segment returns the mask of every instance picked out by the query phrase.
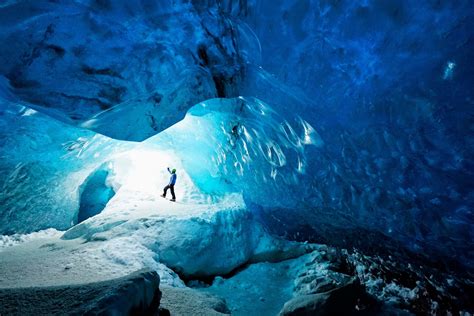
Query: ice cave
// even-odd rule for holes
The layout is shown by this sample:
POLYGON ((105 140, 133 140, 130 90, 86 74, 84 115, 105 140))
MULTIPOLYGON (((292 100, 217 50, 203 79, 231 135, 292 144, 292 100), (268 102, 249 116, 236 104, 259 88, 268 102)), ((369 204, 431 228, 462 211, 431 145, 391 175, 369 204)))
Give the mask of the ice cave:
POLYGON ((419 0, 0 0, 0 315, 474 315, 474 2, 470 0, 419 0))

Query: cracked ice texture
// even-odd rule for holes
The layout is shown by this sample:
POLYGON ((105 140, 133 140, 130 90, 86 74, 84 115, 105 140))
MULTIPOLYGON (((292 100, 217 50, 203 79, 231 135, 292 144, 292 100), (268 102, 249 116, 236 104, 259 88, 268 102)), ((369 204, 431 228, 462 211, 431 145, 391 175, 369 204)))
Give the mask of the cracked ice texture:
POLYGON ((0 47, 0 73, 9 79, 15 94, 20 100, 29 102, 35 107, 69 123, 79 124, 115 138, 140 141, 157 133, 181 119, 188 108, 201 101, 231 92, 226 80, 232 80, 236 70, 222 66, 235 64, 237 56, 225 23, 220 16, 211 12, 198 14, 193 4, 183 1, 89 1, 54 2, 46 1, 10 1, 0 6, 0 41, 5 44, 0 47))
MULTIPOLYGON (((474 74, 473 63, 473 6, 471 1, 441 2, 420 1, 415 4, 395 1, 294 1, 283 0, 271 2, 248 1, 245 7, 227 1, 226 10, 248 23, 258 39, 256 46, 261 48, 248 70, 243 95, 252 95, 271 104, 275 109, 299 114, 317 130, 325 144, 315 157, 317 161, 310 190, 313 198, 305 201, 313 211, 299 212, 304 219, 293 216, 293 208, 266 216, 272 226, 280 226, 280 230, 306 231, 306 237, 317 233, 322 239, 341 240, 340 236, 331 232, 335 227, 345 231, 358 227, 375 231, 402 241, 412 249, 421 252, 434 249, 436 254, 446 255, 471 265, 474 234, 473 159, 474 150, 473 99, 474 74), (276 216, 285 223, 270 219, 276 216)), ((345 244, 350 245, 358 238, 364 239, 363 234, 345 244)))

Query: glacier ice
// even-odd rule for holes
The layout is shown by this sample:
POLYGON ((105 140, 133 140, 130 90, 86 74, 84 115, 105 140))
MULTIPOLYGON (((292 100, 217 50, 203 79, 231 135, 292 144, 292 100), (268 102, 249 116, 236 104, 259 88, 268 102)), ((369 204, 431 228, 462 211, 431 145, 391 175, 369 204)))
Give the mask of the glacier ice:
POLYGON ((264 206, 289 206, 304 197, 303 193, 282 199, 277 198, 301 184, 307 167, 307 147, 318 147, 323 143, 316 131, 306 122, 299 117, 292 125, 276 113, 267 105, 256 99, 237 98, 233 99, 212 99, 194 106, 182 121, 142 143, 124 143, 81 129, 67 126, 58 121, 49 121, 41 114, 27 115, 29 108, 6 103, 4 128, 7 129, 8 120, 17 120, 17 128, 24 129, 21 134, 11 129, 4 131, 9 137, 2 147, 10 166, 4 185, 15 186, 19 194, 13 195, 7 189, 2 196, 5 205, 12 205, 8 212, 2 213, 4 226, 3 231, 25 232, 50 227, 64 229, 100 212, 114 195, 126 190, 156 194, 161 191, 162 182, 157 179, 166 179, 164 172, 169 165, 177 167, 180 177, 177 193, 183 203, 200 203, 204 201, 218 201, 231 192, 240 193, 251 202, 264 206), (28 198, 29 203, 23 203, 24 195, 37 197, 29 191, 34 189, 44 193, 40 198, 28 198), (38 208, 45 212, 41 217, 45 222, 36 220, 38 208), (38 135, 50 135, 51 139, 36 139, 38 135), (22 157, 31 156, 31 163, 22 157), (64 133, 51 133, 59 129, 64 133), (55 180, 60 184, 51 187, 55 180))
POLYGON ((64 121, 88 127, 115 138, 142 141, 180 120, 188 108, 203 100, 220 96, 214 81, 221 82, 220 90, 231 89, 224 83, 236 73, 229 67, 218 66, 234 63, 236 56, 232 44, 222 47, 213 40, 216 36, 228 42, 232 41, 219 14, 198 12, 197 5, 186 2, 162 1, 158 3, 151 1, 119 1, 103 3, 99 1, 88 1, 58 2, 38 1, 34 2, 16 1, 5 3, 0 13, 2 19, 0 42, 10 44, 0 46, 0 55, 4 61, 0 66, 0 73, 9 79, 17 97, 43 111, 52 112, 64 121), (129 118, 121 113, 136 110, 141 115, 129 118), (139 124, 140 128, 133 129, 134 124, 139 124), (209 22, 201 20, 207 15, 209 22), (22 11, 17 15, 9 13, 22 11))
POLYGON ((70 125, 54 120, 28 107, 5 101, 1 101, 1 114, 0 122, 3 137, 1 147, 3 159, 2 170, 3 176, 1 180, 3 189, 0 196, 2 206, 1 219, 1 231, 22 233, 52 227, 60 229, 65 229, 76 223, 80 201, 80 192, 79 188, 93 170, 97 168, 96 161, 109 150, 106 138, 91 132, 70 127, 70 125))
MULTIPOLYGON (((18 120, 18 128, 28 126, 32 135, 39 134, 38 128, 60 129, 65 135, 55 134, 56 139, 49 140, 43 154, 36 152, 34 158, 39 170, 50 168, 55 172, 43 172, 41 177, 27 177, 20 189, 33 187, 44 192, 46 200, 37 199, 27 204, 20 204, 21 195, 2 197, 16 206, 15 213, 5 213, 4 232, 12 230, 20 232, 38 230, 47 224, 38 218, 46 220, 49 227, 64 229, 79 223, 63 234, 65 239, 83 238, 88 241, 109 240, 110 249, 123 249, 123 243, 136 243, 158 255, 159 261, 186 275, 203 275, 224 274, 246 262, 295 256, 305 252, 307 248, 270 238, 246 207, 245 195, 255 203, 262 200, 260 194, 255 194, 245 177, 251 168, 260 169, 259 175, 270 178, 275 169, 289 177, 288 187, 295 183, 291 175, 303 173, 297 160, 283 164, 284 151, 293 151, 296 158, 304 160, 304 147, 318 143, 317 134, 307 123, 300 121, 299 137, 293 128, 268 107, 257 100, 233 99, 226 100, 214 99, 194 106, 181 122, 142 143, 119 142, 75 127, 66 128, 60 121, 49 121, 40 113, 24 116, 26 108, 7 103, 6 114, 18 120), (180 203, 171 203, 159 197, 166 180, 166 168, 170 164, 178 170, 180 184, 176 191, 180 203), (59 192, 48 184, 56 178, 64 181, 59 192), (272 156, 268 143, 280 149, 279 157, 272 156), (245 136, 232 134, 235 124, 239 124, 238 133, 249 133, 245 136), (245 169, 235 168, 236 162, 240 162, 245 169), (75 178, 71 176, 74 165, 77 169, 75 178), (275 124, 276 117, 282 120, 283 125, 275 124), (248 105, 260 104, 258 110, 248 105), (251 137, 259 133, 259 138, 253 141, 251 137), (42 209, 42 214, 32 211, 42 209), (78 138, 69 140, 73 135, 78 138)), ((18 185, 21 168, 14 164, 18 154, 25 155, 33 154, 32 145, 39 146, 32 139, 19 142, 19 148, 4 147, 5 153, 14 150, 8 157, 12 163, 9 179, 18 185)), ((279 204, 277 186, 269 186, 267 195, 273 194, 275 203, 279 204)), ((129 267, 142 267, 132 263, 132 258, 118 256, 115 260, 126 262, 129 267)), ((20 134, 14 133, 10 136, 12 141, 20 134)), ((118 254, 108 255, 113 258, 118 254)))
MULTIPOLYGON (((358 278, 379 301, 396 301, 419 312, 454 311, 458 303, 441 292, 454 293, 462 302, 463 292, 457 287, 473 268, 473 196, 472 59, 473 8, 471 1, 406 3, 390 1, 213 1, 34 1, 12 0, 0 4, 0 220, 2 250, 13 258, 2 269, 22 258, 30 264, 37 258, 55 273, 65 266, 78 275, 86 271, 80 259, 97 270, 87 280, 116 277, 146 266, 159 271, 163 283, 184 289, 188 277, 204 278, 230 273, 229 278, 208 287, 225 296, 225 288, 261 266, 263 275, 281 263, 250 265, 242 275, 233 270, 249 263, 299 256, 306 247, 282 239, 327 243, 349 249, 346 259, 359 270, 347 274, 358 278), (167 180, 166 167, 178 168, 177 204, 158 197, 167 180), (46 259, 54 251, 65 256, 54 265, 46 259), (428 291, 427 300, 418 294, 428 291), (435 275, 427 280, 419 275, 435 275)), ((306 279, 326 287, 331 275, 309 274, 295 280, 298 287, 306 279)), ((195 291, 169 292, 195 298, 195 291)), ((67 274, 60 273, 57 279, 67 283, 67 274)), ((221 301, 209 300, 225 312, 221 301)))
POLYGON ((256 99, 236 98, 234 99, 216 99, 203 102, 191 108, 183 120, 149 141, 157 141, 161 137, 170 137, 168 145, 177 150, 187 171, 201 189, 212 195, 217 195, 231 191, 243 192, 246 199, 263 206, 276 206, 294 205, 296 200, 304 199, 304 192, 294 194, 297 186, 304 185, 308 153, 311 146, 318 147, 322 145, 322 140, 312 126, 300 118, 283 117, 266 104, 256 99), (189 137, 191 131, 193 136, 189 137))

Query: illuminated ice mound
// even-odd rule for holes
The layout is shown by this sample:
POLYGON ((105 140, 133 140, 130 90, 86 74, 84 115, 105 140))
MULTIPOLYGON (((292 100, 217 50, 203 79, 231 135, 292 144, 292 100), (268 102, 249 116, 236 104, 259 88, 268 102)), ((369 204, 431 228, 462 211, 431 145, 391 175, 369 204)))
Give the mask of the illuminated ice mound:
MULTIPOLYGON (((104 251, 109 254, 107 258, 124 262, 129 266, 143 259, 162 263, 183 275, 189 277, 199 277, 226 274, 246 263, 253 262, 281 260, 298 256, 310 250, 310 246, 271 237, 245 208, 244 202, 237 197, 231 196, 219 203, 209 204, 186 204, 174 203, 151 195, 147 196, 138 192, 127 192, 118 197, 114 197, 103 212, 73 227, 64 234, 63 239, 83 238, 87 242, 102 242, 105 246, 104 251), (143 251, 139 249, 146 249, 149 254, 138 255, 143 251)), ((147 261, 137 263, 146 265, 147 261)))

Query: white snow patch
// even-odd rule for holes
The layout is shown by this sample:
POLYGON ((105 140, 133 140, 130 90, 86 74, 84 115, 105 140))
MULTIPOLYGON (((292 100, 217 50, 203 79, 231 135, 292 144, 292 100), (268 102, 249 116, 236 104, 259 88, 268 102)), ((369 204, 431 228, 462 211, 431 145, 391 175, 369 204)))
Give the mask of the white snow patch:
POLYGON ((44 230, 27 234, 0 235, 0 252, 6 248, 10 247, 29 241, 38 239, 59 238, 64 233, 52 228, 44 230))

